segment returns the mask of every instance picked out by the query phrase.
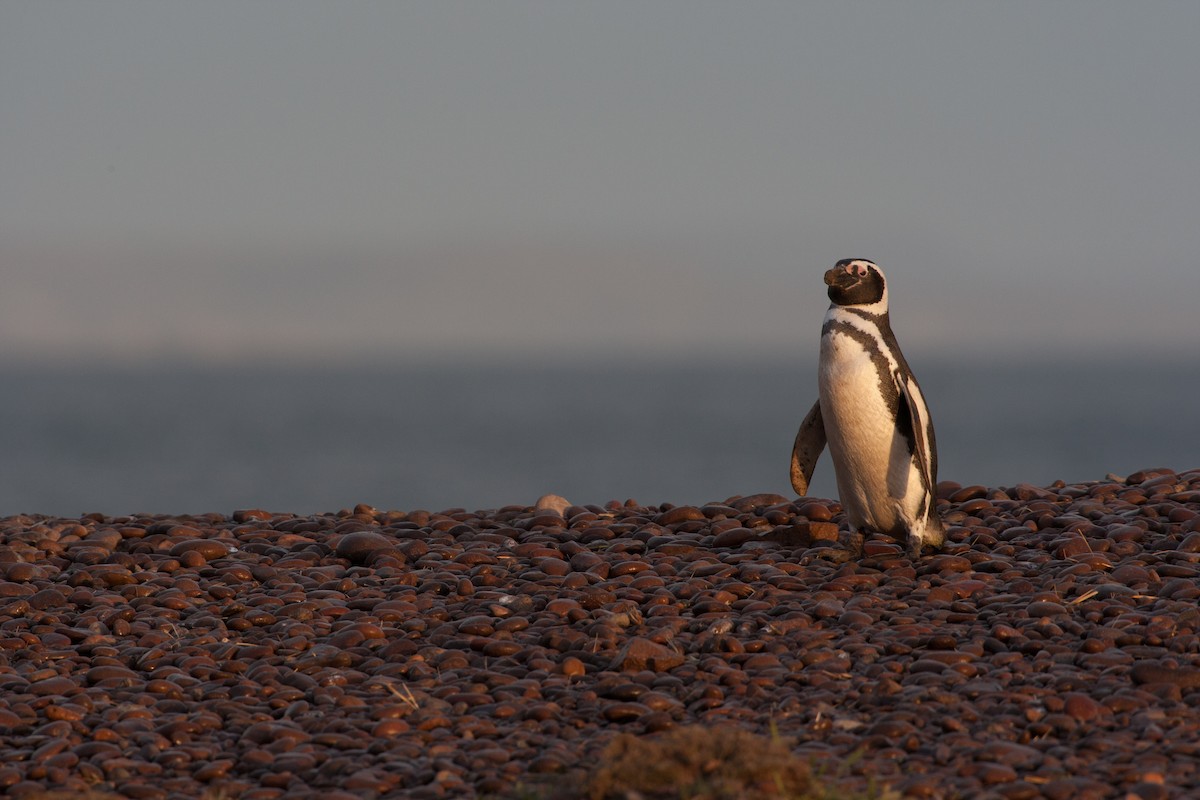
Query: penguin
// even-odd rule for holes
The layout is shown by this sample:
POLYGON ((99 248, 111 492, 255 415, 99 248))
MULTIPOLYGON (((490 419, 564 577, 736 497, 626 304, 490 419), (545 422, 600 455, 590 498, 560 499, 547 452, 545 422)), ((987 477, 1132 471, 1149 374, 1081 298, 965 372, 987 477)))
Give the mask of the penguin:
POLYGON ((798 494, 805 497, 818 457, 828 443, 841 502, 851 527, 850 549, 860 555, 864 530, 880 532, 904 541, 911 557, 920 557, 923 548, 941 549, 946 533, 936 508, 937 458, 934 430, 924 396, 901 351, 890 326, 887 282, 882 270, 870 260, 845 258, 823 275, 831 303, 823 320, 818 371, 818 399, 801 424, 791 453, 791 483, 798 494))

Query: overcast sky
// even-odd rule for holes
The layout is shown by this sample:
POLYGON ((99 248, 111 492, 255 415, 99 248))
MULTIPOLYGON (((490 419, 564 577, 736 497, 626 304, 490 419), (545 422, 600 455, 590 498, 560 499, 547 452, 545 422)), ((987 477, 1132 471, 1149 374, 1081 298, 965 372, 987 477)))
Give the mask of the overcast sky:
POLYGON ((555 2, 4 2, 0 11, 0 356, 17 358, 284 357, 729 353, 813 350, 825 305, 821 273, 840 257, 872 257, 890 276, 895 329, 909 355, 1060 357, 1100 351, 1193 353, 1200 339, 1200 116, 1200 4, 1107 2, 901 3, 555 2))

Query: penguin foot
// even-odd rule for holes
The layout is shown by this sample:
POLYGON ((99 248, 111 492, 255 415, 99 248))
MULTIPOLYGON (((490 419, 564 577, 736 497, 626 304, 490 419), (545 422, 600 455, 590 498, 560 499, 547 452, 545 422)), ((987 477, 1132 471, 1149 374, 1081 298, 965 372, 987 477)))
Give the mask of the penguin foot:
POLYGON ((910 557, 914 560, 920 559, 923 554, 933 554, 941 551, 945 541, 945 528, 939 517, 931 516, 919 524, 912 526, 907 533, 906 549, 910 557))
POLYGON ((910 536, 907 541, 906 552, 911 560, 916 561, 922 558, 926 555, 933 555, 941 550, 940 542, 933 542, 910 536))

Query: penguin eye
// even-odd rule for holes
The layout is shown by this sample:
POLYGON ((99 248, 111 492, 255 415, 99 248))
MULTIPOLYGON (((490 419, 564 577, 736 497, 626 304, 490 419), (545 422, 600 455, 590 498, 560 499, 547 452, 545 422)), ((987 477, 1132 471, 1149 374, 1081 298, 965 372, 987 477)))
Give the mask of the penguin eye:
POLYGON ((866 277, 868 273, 868 268, 861 264, 855 265, 855 274, 859 277, 866 277))

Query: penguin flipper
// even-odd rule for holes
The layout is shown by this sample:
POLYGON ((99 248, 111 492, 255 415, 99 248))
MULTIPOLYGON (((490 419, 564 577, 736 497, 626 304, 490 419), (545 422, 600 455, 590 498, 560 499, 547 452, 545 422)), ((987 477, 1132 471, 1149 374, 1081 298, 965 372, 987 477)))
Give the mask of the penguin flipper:
POLYGON ((896 375, 896 383, 901 402, 905 405, 906 413, 897 414, 897 423, 900 433, 912 443, 912 452, 921 477, 923 487, 931 499, 935 495, 936 489, 936 456, 932 454, 932 443, 927 435, 931 428, 923 412, 923 404, 914 398, 912 386, 901 375, 896 375))
POLYGON ((826 437, 819 399, 813 406, 801 424, 796 436, 792 453, 790 474, 792 486, 799 496, 807 496, 810 481, 820 455, 826 445, 826 437))

